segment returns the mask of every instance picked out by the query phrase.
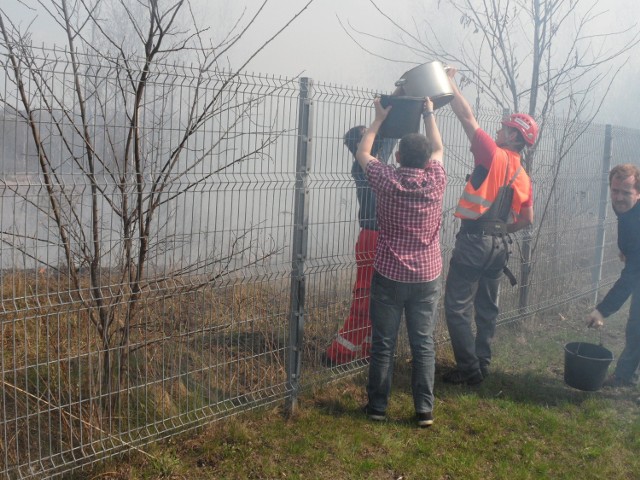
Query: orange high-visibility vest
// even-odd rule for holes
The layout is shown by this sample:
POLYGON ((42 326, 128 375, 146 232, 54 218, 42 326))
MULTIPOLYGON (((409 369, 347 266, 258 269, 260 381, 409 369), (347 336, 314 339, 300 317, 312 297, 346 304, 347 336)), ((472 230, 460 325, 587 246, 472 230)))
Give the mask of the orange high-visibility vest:
MULTIPOLYGON (((478 189, 475 189, 469 179, 460 198, 454 214, 457 218, 476 220, 490 208, 497 195, 499 188, 509 182, 520 167, 520 154, 498 147, 487 176, 478 189), (505 173, 508 164, 508 169, 505 173)), ((531 184, 530 179, 524 170, 521 170, 512 185, 514 192, 511 208, 512 215, 519 215, 523 203, 530 197, 531 184)))

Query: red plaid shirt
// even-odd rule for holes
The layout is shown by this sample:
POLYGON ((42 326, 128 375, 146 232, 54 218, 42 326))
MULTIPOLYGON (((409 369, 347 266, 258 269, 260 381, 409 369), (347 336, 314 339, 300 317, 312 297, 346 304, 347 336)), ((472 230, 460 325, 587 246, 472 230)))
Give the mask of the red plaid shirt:
POLYGON ((441 224, 443 196, 446 184, 446 174, 442 163, 431 160, 424 169, 409 168, 405 167, 395 168, 377 161, 371 161, 367 167, 367 178, 377 197, 377 219, 379 231, 378 245, 375 258, 374 267, 380 274, 395 281, 410 283, 432 281, 440 275, 442 267, 439 233, 441 224))

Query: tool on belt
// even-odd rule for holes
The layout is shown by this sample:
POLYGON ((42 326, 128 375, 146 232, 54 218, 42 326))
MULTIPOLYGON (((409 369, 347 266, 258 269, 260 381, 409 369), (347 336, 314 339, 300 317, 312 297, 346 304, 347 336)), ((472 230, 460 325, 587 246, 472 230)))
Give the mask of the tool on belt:
POLYGON ((506 254, 505 265, 503 268, 504 275, 509 279, 511 286, 517 285, 517 280, 515 276, 508 267, 509 251, 507 242, 511 245, 512 241, 508 234, 507 227, 507 223, 511 210, 514 192, 512 186, 518 176, 523 169, 521 165, 516 171, 510 180, 508 180, 508 169, 509 165, 507 161, 504 184, 499 189, 496 197, 487 211, 476 220, 462 220, 461 230, 467 233, 478 234, 501 238, 505 249, 506 254))

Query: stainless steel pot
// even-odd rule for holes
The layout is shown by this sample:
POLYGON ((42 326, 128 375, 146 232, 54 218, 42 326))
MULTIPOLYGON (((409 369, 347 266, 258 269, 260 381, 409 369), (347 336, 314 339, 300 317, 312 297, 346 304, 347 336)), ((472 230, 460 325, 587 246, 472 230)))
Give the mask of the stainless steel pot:
POLYGON ((406 72, 402 76, 395 84, 398 87, 403 87, 405 96, 414 97, 430 97, 433 103, 435 110, 449 103, 453 98, 453 91, 443 64, 439 60, 417 66, 406 72))

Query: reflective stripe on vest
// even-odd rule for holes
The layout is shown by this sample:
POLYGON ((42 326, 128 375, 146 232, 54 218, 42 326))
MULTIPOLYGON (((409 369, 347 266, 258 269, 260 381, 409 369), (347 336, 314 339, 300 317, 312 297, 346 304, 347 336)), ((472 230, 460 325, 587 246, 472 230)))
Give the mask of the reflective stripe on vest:
POLYGON ((357 352, 359 349, 356 345, 346 339, 340 335, 337 335, 335 342, 344 347, 348 350, 352 352, 357 352))
MULTIPOLYGON (((520 166, 520 157, 517 153, 498 148, 486 177, 478 189, 474 188, 469 179, 456 207, 454 214, 457 218, 475 220, 482 216, 491 206, 496 197, 499 188, 505 184, 505 170, 509 164, 508 178, 512 177, 520 166)), ((521 171, 513 185, 514 191, 514 197, 511 210, 516 216, 519 212, 522 202, 526 200, 530 194, 530 181, 525 172, 521 171)))
POLYGON ((472 210, 467 209, 458 205, 456 208, 455 215, 460 217, 461 218, 474 220, 480 217, 482 215, 478 212, 476 212, 472 210))
POLYGON ((484 207, 489 208, 491 207, 492 203, 491 201, 487 200, 482 197, 481 196, 470 193, 465 190, 462 194, 462 198, 472 203, 476 203, 484 207))

